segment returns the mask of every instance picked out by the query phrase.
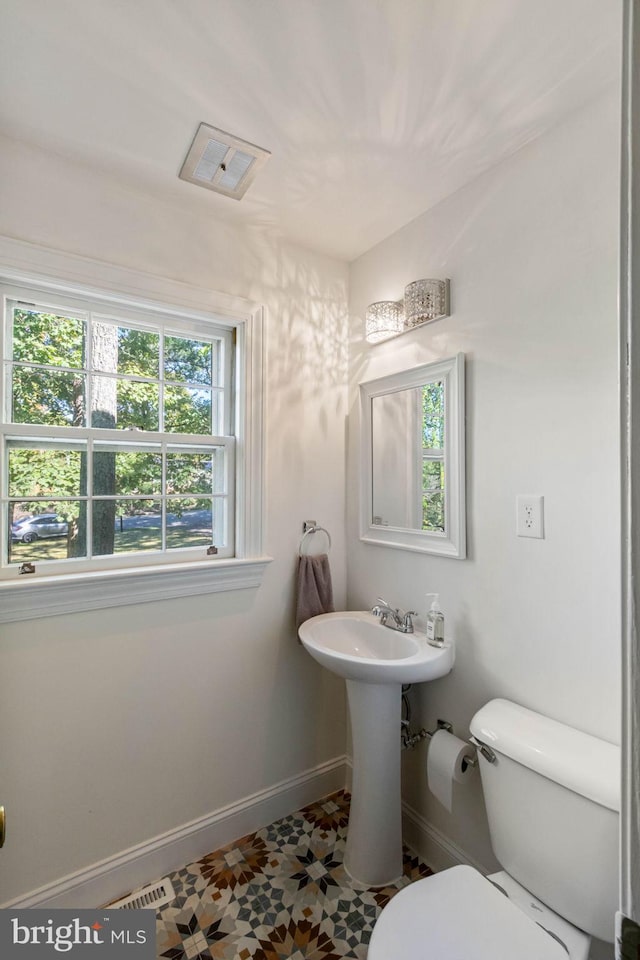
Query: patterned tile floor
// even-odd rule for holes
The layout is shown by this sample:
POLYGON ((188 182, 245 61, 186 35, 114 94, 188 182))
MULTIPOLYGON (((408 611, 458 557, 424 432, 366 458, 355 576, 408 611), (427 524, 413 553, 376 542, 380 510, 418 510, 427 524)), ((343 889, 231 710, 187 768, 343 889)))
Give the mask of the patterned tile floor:
POLYGON ((170 875, 177 899, 157 912, 157 956, 169 960, 315 960, 342 960, 347 957, 365 960, 372 927, 381 909, 401 887, 432 872, 405 850, 403 879, 391 887, 371 889, 351 881, 343 866, 349 796, 341 791, 211 854, 170 875))

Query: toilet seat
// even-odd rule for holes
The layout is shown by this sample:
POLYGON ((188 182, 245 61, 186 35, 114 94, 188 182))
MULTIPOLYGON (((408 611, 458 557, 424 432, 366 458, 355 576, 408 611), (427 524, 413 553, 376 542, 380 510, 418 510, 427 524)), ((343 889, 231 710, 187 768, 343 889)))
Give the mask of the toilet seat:
POLYGON ((374 928, 369 947, 368 960, 392 960, 406 958, 421 960, 512 960, 568 960, 567 950, 526 915, 475 869, 462 864, 411 884, 398 893, 383 910, 374 928))

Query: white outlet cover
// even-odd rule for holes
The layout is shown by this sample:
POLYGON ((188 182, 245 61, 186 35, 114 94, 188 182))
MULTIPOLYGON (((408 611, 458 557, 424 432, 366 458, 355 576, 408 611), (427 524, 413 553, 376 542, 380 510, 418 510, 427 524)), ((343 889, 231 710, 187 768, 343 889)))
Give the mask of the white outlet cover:
POLYGON ((516 500, 516 533, 518 537, 536 538, 540 539, 544 538, 544 497, 540 495, 517 495, 516 500))

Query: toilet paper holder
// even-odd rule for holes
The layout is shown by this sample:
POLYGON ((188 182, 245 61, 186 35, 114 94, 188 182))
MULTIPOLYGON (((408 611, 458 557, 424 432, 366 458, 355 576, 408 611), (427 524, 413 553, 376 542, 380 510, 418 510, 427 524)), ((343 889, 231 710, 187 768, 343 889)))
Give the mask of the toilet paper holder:
MULTIPOLYGON (((489 763, 494 763, 496 760, 496 755, 492 749, 472 736, 470 739, 470 746, 474 748, 474 753, 464 756, 464 761, 468 766, 475 767, 478 762, 475 750, 479 750, 489 763)), ((453 734, 453 726, 451 722, 441 719, 437 719, 437 726, 435 730, 425 732, 426 739, 430 741, 433 736, 440 730, 444 730, 449 733, 453 734)))

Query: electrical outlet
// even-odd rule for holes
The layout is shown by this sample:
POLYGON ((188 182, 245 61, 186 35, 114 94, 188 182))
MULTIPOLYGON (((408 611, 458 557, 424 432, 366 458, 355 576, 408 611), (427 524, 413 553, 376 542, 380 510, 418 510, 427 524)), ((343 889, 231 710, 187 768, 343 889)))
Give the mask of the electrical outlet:
POLYGON ((544 538, 544 497, 536 495, 518 495, 516 499, 516 536, 534 538, 544 538))

